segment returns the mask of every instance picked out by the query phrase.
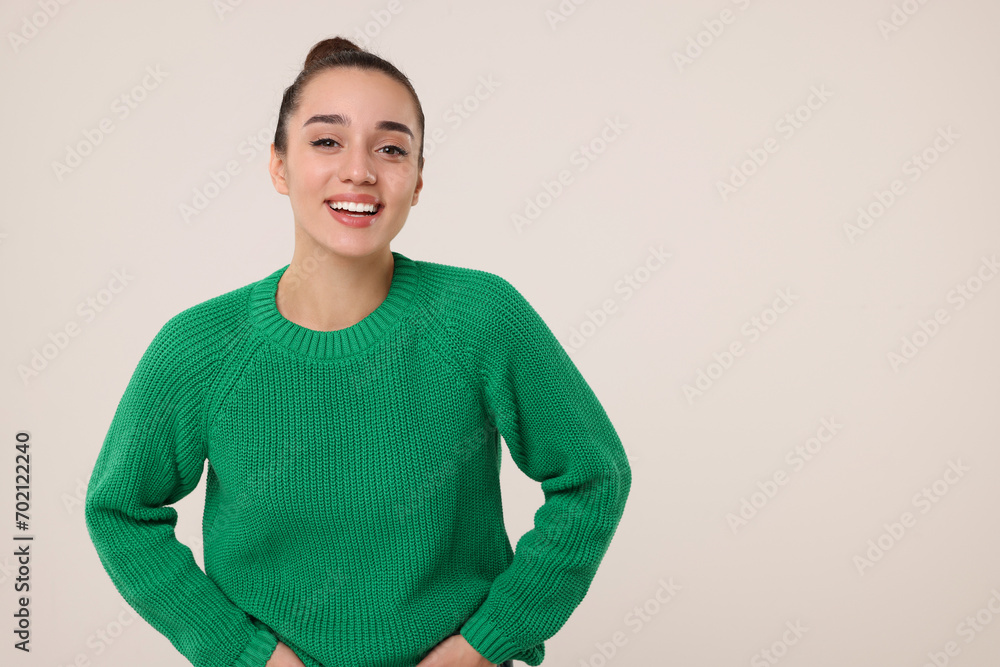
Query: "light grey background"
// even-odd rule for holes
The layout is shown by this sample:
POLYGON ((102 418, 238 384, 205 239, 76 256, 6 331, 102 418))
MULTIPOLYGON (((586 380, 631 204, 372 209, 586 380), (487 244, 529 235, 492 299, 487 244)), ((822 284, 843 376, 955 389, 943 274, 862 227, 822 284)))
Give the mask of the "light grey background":
MULTIPOLYGON (((1000 561, 997 423, 1000 282, 989 267, 1000 252, 997 203, 999 8, 987 0, 795 2, 442 2, 60 2, 6 1, 0 11, 4 197, 0 201, 0 277, 4 283, 3 438, 8 445, 1 505, 13 517, 13 436, 22 429, 32 434, 32 654, 0 648, 4 664, 186 665, 167 640, 128 610, 97 558, 83 522, 82 495, 116 405, 141 354, 165 320, 191 305, 259 279, 291 260, 292 210, 269 182, 266 157, 280 100, 316 40, 339 34, 368 45, 409 74, 425 108, 428 141, 422 198, 391 248, 413 258, 490 270, 507 278, 533 303, 568 349, 606 408, 633 463, 633 487, 623 521, 585 601, 547 646, 546 665, 765 665, 768 649, 783 667, 925 665, 930 653, 961 667, 993 665, 1000 647, 1000 561), (59 176, 54 165, 102 127, 113 126, 71 172, 59 176), (891 204, 866 228, 849 233, 861 206, 878 210, 879 198, 891 204), (208 191, 207 205, 186 222, 180 208, 208 191), (213 176, 232 160, 240 172, 213 191, 213 176), (736 169, 751 174, 724 197, 719 188, 736 169), (907 511, 914 519, 898 539, 885 531, 907 511), (529 199, 541 213, 519 230, 512 216, 530 214, 529 199), (568 183, 553 198, 546 190, 564 169, 568 183), (120 97, 143 98, 122 118, 120 97), (22 377, 37 352, 45 367, 22 377), (80 308, 89 298, 100 302, 92 317, 80 308), (671 256, 650 265, 653 247, 671 256), (703 371, 702 393, 686 395, 703 371), (130 278, 114 293, 116 271, 130 278), (627 275, 642 289, 622 290, 627 275)), ((518 471, 504 450, 503 487, 511 542, 529 528, 542 491, 518 471)), ((200 556, 202 486, 179 504, 178 537, 200 556)), ((0 565, 3 610, 14 611, 12 526, 0 565)))

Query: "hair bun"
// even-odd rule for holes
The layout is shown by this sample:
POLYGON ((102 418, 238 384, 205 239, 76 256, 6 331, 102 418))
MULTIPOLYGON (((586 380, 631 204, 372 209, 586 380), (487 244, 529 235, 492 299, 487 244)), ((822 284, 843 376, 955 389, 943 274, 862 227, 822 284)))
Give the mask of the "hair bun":
POLYGON ((322 40, 313 46, 305 59, 304 68, 308 69, 317 62, 334 53, 342 51, 361 51, 362 49, 350 40, 338 36, 322 40))

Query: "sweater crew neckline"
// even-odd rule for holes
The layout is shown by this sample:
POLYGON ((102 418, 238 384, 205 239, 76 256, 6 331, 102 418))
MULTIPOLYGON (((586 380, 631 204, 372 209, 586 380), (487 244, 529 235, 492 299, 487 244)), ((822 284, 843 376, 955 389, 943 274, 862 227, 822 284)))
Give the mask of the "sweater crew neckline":
POLYGON ((407 313, 416 293, 419 280, 419 271, 414 261, 401 253, 391 251, 394 261, 393 274, 388 294, 379 306, 360 321, 346 328, 330 331, 319 331, 302 326, 285 318, 277 308, 276 297, 278 281, 291 264, 287 264, 256 283, 250 293, 249 302, 250 315, 256 329, 272 342, 286 349, 307 357, 317 359, 332 359, 350 356, 366 350, 381 340, 407 313))

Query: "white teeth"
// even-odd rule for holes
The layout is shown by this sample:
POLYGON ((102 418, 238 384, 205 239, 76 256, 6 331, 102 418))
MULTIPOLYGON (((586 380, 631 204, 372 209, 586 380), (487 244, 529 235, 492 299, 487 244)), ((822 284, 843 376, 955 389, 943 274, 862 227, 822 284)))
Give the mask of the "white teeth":
POLYGON ((327 204, 333 209, 343 209, 355 212, 374 212, 377 207, 373 204, 367 204, 339 201, 332 201, 327 204))

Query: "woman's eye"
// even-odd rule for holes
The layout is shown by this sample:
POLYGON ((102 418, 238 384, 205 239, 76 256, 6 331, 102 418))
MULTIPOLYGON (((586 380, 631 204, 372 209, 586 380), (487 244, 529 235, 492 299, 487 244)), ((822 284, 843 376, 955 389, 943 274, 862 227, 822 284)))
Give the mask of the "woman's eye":
POLYGON ((400 147, 395 145, 388 145, 379 150, 390 149, 395 149, 396 153, 389 153, 395 155, 404 156, 408 155, 408 152, 400 147))
MULTIPOLYGON (((337 141, 329 138, 322 138, 310 142, 311 146, 332 147, 340 144, 337 141)), ((378 151, 382 151, 389 149, 396 152, 389 152, 388 154, 393 155, 404 156, 408 155, 409 152, 400 147, 395 145, 387 145, 378 151)))

